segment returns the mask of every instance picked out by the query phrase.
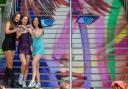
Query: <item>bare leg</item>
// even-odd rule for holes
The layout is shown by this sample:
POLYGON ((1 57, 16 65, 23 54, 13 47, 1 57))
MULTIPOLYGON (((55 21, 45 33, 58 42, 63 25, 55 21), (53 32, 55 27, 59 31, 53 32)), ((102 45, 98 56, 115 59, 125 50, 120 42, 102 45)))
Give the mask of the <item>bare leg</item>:
POLYGON ((10 51, 12 52, 12 56, 14 60, 15 52, 15 51, 10 51))
POLYGON ((9 51, 4 51, 4 55, 6 60, 7 66, 10 70, 11 69, 13 68, 13 63, 14 53, 13 55, 11 50, 9 51))
POLYGON ((20 58, 21 64, 22 62, 21 67, 21 74, 25 75, 23 74, 25 74, 25 69, 27 68, 25 68, 27 63, 26 62, 25 55, 24 54, 20 54, 19 56, 20 58))
POLYGON ((41 55, 38 55, 34 56, 32 63, 32 70, 33 68, 32 75, 32 79, 34 82, 37 74, 37 66, 39 61, 41 57, 41 55))
POLYGON ((36 76, 37 82, 40 82, 40 76, 39 67, 39 63, 37 63, 37 72, 36 76))
POLYGON ((24 81, 26 81, 28 73, 28 69, 30 60, 30 55, 26 55, 26 63, 24 76, 24 81))
POLYGON ((6 60, 6 67, 4 77, 4 83, 5 87, 8 87, 8 80, 10 76, 10 74, 9 70, 13 68, 13 60, 14 56, 13 58, 14 54, 13 56, 11 49, 10 51, 4 51, 4 55, 6 60))
POLYGON ((15 78, 15 77, 13 69, 13 61, 15 53, 15 51, 8 50, 10 51, 4 51, 4 53, 6 60, 8 71, 9 77, 11 81, 11 86, 12 88, 17 87, 19 86, 16 85, 15 78))

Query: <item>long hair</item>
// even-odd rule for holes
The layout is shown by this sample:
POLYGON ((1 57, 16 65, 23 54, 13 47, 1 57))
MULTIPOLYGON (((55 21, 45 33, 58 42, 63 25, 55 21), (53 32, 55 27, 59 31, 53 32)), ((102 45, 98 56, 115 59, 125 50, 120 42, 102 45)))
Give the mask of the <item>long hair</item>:
MULTIPOLYGON (((21 17, 21 20, 25 17, 29 18, 28 19, 27 25, 31 24, 30 23, 29 17, 25 15, 21 17)), ((20 21, 20 26, 22 23, 22 21, 20 21)))
POLYGON ((34 17, 36 18, 33 18, 31 23, 34 29, 35 27, 33 23, 34 19, 37 18, 39 22, 38 26, 39 28, 43 28, 42 24, 41 23, 41 19, 38 17, 34 17))
MULTIPOLYGON (((11 24, 15 26, 19 25, 20 24, 20 20, 19 22, 15 22, 15 18, 17 15, 21 15, 19 16, 22 17, 21 13, 15 13, 14 15, 10 20, 11 24)), ((21 18, 20 19, 21 21, 21 18)))

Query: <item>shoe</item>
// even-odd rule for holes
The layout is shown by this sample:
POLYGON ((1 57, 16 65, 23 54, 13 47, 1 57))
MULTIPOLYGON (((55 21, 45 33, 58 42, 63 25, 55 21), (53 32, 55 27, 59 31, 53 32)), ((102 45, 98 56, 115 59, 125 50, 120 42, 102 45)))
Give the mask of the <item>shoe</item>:
POLYGON ((11 81, 11 88, 19 88, 19 86, 17 82, 15 81, 15 77, 13 69, 9 69, 9 77, 11 81))
POLYGON ((41 83, 39 82, 37 82, 35 86, 36 88, 40 88, 41 87, 41 83))
POLYGON ((23 88, 27 87, 26 82, 27 81, 23 81, 22 86, 23 88))
POLYGON ((18 82, 20 86, 21 85, 23 84, 23 76, 24 75, 20 74, 18 82))
POLYGON ((4 84, 6 88, 9 84, 8 79, 9 81, 9 71, 7 67, 5 70, 4 79, 4 84))
POLYGON ((31 80, 28 86, 29 87, 35 87, 36 83, 36 82, 31 80))

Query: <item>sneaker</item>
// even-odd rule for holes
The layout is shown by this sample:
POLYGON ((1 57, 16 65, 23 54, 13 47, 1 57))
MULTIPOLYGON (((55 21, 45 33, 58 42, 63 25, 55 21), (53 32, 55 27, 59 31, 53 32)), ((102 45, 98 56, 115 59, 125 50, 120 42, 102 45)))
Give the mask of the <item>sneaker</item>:
POLYGON ((35 87, 36 83, 36 82, 31 80, 28 86, 29 87, 35 87))
POLYGON ((27 81, 23 81, 22 87, 27 87, 26 82, 27 81))
POLYGON ((37 82, 35 87, 37 88, 41 87, 41 83, 39 82, 37 82))
POLYGON ((19 77, 18 83, 21 85, 23 84, 23 75, 21 73, 19 77))

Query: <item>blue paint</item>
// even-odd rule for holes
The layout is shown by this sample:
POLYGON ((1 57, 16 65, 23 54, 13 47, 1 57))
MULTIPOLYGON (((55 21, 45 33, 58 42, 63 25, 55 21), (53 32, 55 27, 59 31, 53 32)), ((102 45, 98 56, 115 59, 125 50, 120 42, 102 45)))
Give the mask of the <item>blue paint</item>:
POLYGON ((43 27, 49 27, 54 25, 55 20, 50 18, 51 17, 46 17, 42 16, 41 19, 41 23, 43 27))
POLYGON ((85 16, 79 16, 77 20, 78 23, 80 24, 84 24, 89 25, 95 22, 99 17, 100 16, 87 15, 83 15, 85 16))
MULTIPOLYGON (((88 54, 92 54, 91 53, 89 45, 88 35, 86 25, 84 24, 79 24, 80 31, 82 43, 83 53, 84 66, 90 66, 90 64, 91 66, 90 61, 87 61, 91 59, 91 56, 88 54)), ((83 68, 85 69, 84 72, 86 78, 87 76, 87 79, 91 79, 91 75, 89 74, 87 75, 86 73, 91 73, 91 69, 89 69, 83 68)), ((91 87, 91 82, 87 81, 84 83, 84 87, 91 87)))
POLYGON ((17 6, 19 7, 16 7, 16 12, 20 12, 21 10, 21 0, 16 0, 17 6))

